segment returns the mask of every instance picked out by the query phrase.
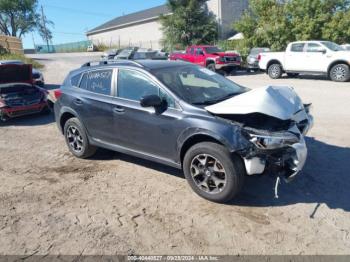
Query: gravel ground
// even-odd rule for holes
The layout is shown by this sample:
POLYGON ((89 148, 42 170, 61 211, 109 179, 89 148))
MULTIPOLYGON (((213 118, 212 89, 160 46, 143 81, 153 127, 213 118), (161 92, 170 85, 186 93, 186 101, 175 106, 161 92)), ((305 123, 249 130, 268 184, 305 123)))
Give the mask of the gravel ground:
MULTIPOLYGON (((67 254, 71 255, 122 254, 326 254, 350 254, 350 177, 349 173, 350 167, 350 83, 334 83, 318 77, 303 77, 296 79, 271 80, 265 74, 249 74, 237 73, 232 79, 243 85, 253 88, 270 84, 293 86, 305 102, 312 102, 314 106, 315 125, 308 138, 309 156, 304 172, 292 183, 280 185, 280 199, 274 199, 273 189, 274 180, 268 176, 248 178, 243 191, 232 204, 224 205, 215 204, 202 199, 193 193, 180 171, 171 168, 121 154, 102 150, 91 160, 80 160, 72 157, 56 127, 52 116, 38 115, 14 120, 0 126, 0 211, 0 254, 67 254)), ((61 83, 68 71, 89 60, 98 59, 98 54, 61 54, 33 56, 46 65, 44 73, 49 88, 54 88, 61 83)))

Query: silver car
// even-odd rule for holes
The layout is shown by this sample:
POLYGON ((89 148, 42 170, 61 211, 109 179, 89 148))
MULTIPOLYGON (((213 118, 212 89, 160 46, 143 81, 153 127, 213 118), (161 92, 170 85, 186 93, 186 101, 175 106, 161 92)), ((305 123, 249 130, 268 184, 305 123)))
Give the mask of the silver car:
POLYGON ((247 58, 247 70, 250 71, 258 71, 259 69, 259 64, 258 57, 260 53, 264 52, 268 52, 271 50, 268 48, 252 48, 247 58))

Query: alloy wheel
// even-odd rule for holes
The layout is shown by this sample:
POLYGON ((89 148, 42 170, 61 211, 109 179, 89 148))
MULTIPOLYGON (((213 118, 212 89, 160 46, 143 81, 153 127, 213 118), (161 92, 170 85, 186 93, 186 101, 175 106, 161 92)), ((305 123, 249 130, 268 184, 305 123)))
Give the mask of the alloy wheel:
POLYGON ((270 71, 272 76, 274 77, 278 77, 280 73, 280 68, 276 65, 275 65, 271 67, 270 71))
POLYGON ((341 66, 338 66, 333 69, 331 75, 332 73, 332 78, 338 81, 342 81, 346 76, 346 72, 345 68, 341 66))
POLYGON ((211 194, 216 194, 222 192, 226 184, 226 179, 227 179, 225 170, 222 164, 214 157, 210 155, 206 154, 199 154, 192 159, 190 170, 191 174, 194 181, 198 188, 199 188, 205 192, 211 194))
POLYGON ((67 135, 66 135, 68 143, 71 149, 76 152, 79 153, 83 150, 83 142, 84 144, 83 138, 77 128, 73 126, 69 126, 67 130, 67 135))

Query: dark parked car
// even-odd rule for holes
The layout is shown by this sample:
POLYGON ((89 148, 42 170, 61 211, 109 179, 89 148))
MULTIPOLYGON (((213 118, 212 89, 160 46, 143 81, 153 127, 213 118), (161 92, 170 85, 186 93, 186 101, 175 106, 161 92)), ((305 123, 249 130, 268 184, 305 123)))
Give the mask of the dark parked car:
MULTIPOLYGON (((34 68, 32 68, 32 75, 33 83, 38 86, 43 87, 45 86, 45 83, 43 75, 40 71, 34 68)), ((25 64, 21 61, 19 60, 0 60, 0 65, 12 64, 16 64, 23 65, 25 64)))
POLYGON ((0 120, 5 121, 11 118, 30 114, 39 113, 48 109, 47 98, 47 91, 33 84, 32 73, 32 66, 24 64, 4 64, 0 66, 0 120))
POLYGON ((98 146, 154 161, 182 169, 189 183, 195 192, 206 199, 218 202, 226 202, 233 198, 239 191, 246 175, 262 174, 267 170, 273 170, 275 175, 290 180, 300 172, 306 160, 307 150, 303 137, 312 125, 312 118, 309 113, 309 105, 304 105, 292 88, 279 86, 249 90, 205 68, 185 62, 143 60, 138 62, 132 61, 124 61, 94 66, 92 63, 70 73, 61 87, 58 101, 55 104, 55 114, 58 127, 63 134, 69 149, 74 156, 81 158, 87 158, 93 156, 98 146))
POLYGON ((264 52, 268 52, 271 50, 268 48, 252 48, 247 58, 247 70, 250 71, 258 71, 259 69, 259 62, 258 57, 260 53, 264 52))

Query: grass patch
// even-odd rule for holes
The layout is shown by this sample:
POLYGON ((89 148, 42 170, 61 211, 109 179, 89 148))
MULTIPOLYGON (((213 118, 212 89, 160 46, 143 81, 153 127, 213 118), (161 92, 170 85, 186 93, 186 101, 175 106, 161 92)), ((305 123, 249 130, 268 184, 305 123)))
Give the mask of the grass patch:
POLYGON ((0 60, 20 60, 27 64, 32 64, 34 68, 39 69, 41 69, 45 66, 36 61, 21 54, 1 54, 0 56, 0 60))

